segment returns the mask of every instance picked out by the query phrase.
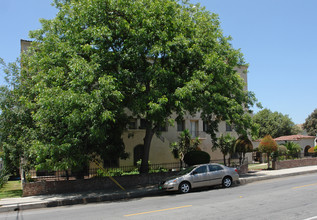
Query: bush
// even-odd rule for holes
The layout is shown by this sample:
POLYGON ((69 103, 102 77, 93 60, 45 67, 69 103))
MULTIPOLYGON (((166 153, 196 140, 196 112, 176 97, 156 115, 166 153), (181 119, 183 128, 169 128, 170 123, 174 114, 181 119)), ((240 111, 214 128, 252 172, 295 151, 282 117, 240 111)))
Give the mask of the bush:
POLYGON ((4 169, 0 171, 0 187, 1 189, 6 182, 7 184, 8 179, 9 181, 10 175, 11 174, 7 174, 7 173, 4 169))
POLYGON ((283 145, 287 148, 288 151, 288 154, 294 158, 298 158, 301 151, 301 146, 299 144, 292 142, 288 142, 283 145))
POLYGON ((191 166, 192 165, 208 163, 210 162, 210 156, 207 152, 203 151, 191 151, 184 155, 184 161, 187 165, 191 166))

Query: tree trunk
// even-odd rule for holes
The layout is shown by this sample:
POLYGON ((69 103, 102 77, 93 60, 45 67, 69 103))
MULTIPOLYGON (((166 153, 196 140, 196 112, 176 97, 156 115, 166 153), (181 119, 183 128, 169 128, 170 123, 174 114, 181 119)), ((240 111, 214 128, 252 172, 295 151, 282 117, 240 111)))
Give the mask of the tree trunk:
POLYGON ((270 158, 269 153, 267 153, 267 157, 268 169, 270 168, 270 161, 269 158, 270 160, 269 156, 270 158))
POLYGON ((229 168, 231 164, 231 159, 232 155, 230 154, 229 153, 228 164, 229 168))
POLYGON ((246 153, 243 153, 242 162, 243 165, 245 161, 245 157, 246 153))
POLYGON ((152 139, 155 132, 154 131, 152 128, 152 124, 150 122, 146 122, 146 132, 144 140, 144 153, 142 156, 142 160, 140 169, 140 173, 148 173, 149 171, 149 162, 148 164, 149 158, 150 148, 152 139))
POLYGON ((224 157, 226 157, 223 153, 223 159, 225 167, 226 165, 226 158, 224 157))
POLYGON ((239 165, 242 165, 242 153, 240 151, 239 156, 239 165))

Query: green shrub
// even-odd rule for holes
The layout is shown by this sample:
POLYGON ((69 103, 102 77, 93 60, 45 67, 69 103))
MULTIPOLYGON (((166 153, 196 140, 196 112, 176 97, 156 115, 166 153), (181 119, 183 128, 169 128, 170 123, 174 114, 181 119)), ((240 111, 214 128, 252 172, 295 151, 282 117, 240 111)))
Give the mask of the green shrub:
POLYGON ((288 151, 288 154, 293 158, 298 158, 301 151, 301 146, 299 144, 292 142, 288 142, 283 145, 287 148, 288 151))
POLYGON ((184 161, 187 165, 191 166, 192 165, 208 163, 210 162, 210 156, 207 152, 203 151, 191 151, 184 155, 184 161))
POLYGON ((149 173, 155 173, 164 172, 168 172, 168 170, 162 167, 160 167, 156 169, 152 169, 152 167, 149 171, 149 173))
POLYGON ((10 175, 11 174, 7 174, 7 173, 4 169, 0 171, 0 187, 1 189, 6 182, 7 184, 8 179, 9 181, 10 175))
POLYGON ((107 176, 105 171, 101 169, 98 169, 97 172, 96 177, 106 177, 107 176))

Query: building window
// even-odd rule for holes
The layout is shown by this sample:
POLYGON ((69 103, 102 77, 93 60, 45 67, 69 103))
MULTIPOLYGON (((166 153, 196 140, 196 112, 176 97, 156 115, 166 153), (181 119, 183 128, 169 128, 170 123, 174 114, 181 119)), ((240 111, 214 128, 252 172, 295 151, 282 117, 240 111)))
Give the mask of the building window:
POLYGON ((132 119, 132 121, 131 119, 128 125, 128 128, 131 129, 136 129, 137 127, 137 120, 136 119, 132 119))
POLYGON ((140 127, 138 128, 142 129, 146 129, 146 120, 145 119, 141 119, 140 122, 140 127))
POLYGON ((196 138, 198 135, 198 121, 190 121, 190 133, 192 138, 196 138))
POLYGON ((185 121, 183 120, 179 120, 181 121, 177 121, 177 131, 184 131, 185 129, 185 121))
POLYGON ((226 131, 232 132, 231 131, 233 130, 232 125, 231 125, 227 123, 226 124, 226 131))
POLYGON ((208 128, 209 126, 207 121, 203 121, 203 131, 206 132, 208 131, 208 128))

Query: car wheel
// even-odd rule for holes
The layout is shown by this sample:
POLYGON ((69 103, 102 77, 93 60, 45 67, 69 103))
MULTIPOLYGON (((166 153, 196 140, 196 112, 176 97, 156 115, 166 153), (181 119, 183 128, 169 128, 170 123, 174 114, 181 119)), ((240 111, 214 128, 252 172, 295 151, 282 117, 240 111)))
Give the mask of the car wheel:
POLYGON ((190 192, 191 188, 190 184, 187 182, 182 182, 179 186, 179 192, 183 193, 187 193, 190 192))
POLYGON ((225 177, 224 178, 222 182, 222 184, 224 188, 228 188, 232 185, 232 181, 231 177, 227 176, 225 177))

